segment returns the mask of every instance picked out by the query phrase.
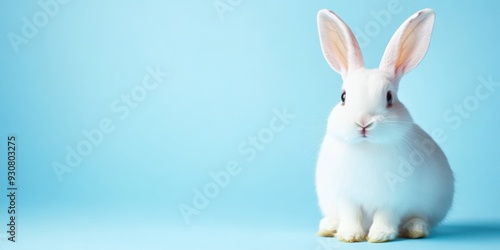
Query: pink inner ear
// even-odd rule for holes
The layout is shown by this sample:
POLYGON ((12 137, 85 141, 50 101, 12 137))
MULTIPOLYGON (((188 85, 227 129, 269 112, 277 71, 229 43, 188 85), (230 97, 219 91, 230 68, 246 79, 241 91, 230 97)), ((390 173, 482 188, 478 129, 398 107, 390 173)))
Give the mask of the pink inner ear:
POLYGON ((328 10, 321 10, 318 14, 318 25, 319 29, 321 46, 326 60, 333 69, 344 77, 348 72, 364 66, 364 63, 358 43, 352 32, 346 24, 337 16, 332 12, 328 10))
POLYGON ((405 72, 406 66, 409 62, 411 56, 411 52, 413 45, 414 42, 412 41, 413 39, 411 32, 409 35, 408 33, 408 37, 402 37, 400 43, 398 50, 397 61, 395 67, 395 72, 396 74, 405 72))
POLYGON ((324 28, 321 34, 321 40, 326 42, 322 42, 322 46, 326 60, 328 61, 331 67, 339 73, 347 71, 347 60, 346 56, 343 52, 347 50, 344 44, 344 40, 341 35, 338 31, 338 27, 335 27, 335 24, 324 19, 324 28))
MULTIPOLYGON (((346 72, 348 71, 348 60, 345 54, 341 52, 347 50, 347 49, 344 44, 334 43, 333 47, 337 54, 340 61, 340 63, 341 71, 346 72), (342 46, 342 48, 339 48, 339 46, 342 46)), ((337 39, 340 39, 340 37, 338 33, 337 34, 337 39)))
POLYGON ((422 10, 405 21, 396 32, 389 43, 387 47, 381 62, 380 68, 392 72, 397 76, 400 76, 410 71, 419 64, 419 63, 424 57, 429 45, 434 21, 434 12, 431 10, 422 10))

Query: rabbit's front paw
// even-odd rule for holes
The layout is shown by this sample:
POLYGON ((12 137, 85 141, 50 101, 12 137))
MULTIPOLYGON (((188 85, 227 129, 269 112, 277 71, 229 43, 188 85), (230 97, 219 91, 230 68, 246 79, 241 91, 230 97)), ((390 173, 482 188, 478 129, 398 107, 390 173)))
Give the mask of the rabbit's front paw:
POLYGON ((371 228, 368 235, 368 241, 372 243, 378 243, 390 241, 396 238, 397 234, 396 230, 392 229, 388 227, 382 227, 378 228, 371 228))
POLYGON ((364 230, 360 227, 352 227, 348 228, 339 228, 335 236, 338 240, 345 242, 359 242, 365 240, 365 234, 364 230))

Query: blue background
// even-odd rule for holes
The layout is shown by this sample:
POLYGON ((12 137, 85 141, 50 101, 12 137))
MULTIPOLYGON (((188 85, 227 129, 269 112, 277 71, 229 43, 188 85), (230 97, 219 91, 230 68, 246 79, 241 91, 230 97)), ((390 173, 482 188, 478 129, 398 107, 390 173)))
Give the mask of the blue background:
POLYGON ((17 53, 7 35, 12 32, 21 36, 24 17, 31 21, 43 9, 37 1, 8 1, 0 10, 0 139, 1 183, 0 225, 8 223, 6 193, 6 137, 13 134, 18 137, 18 243, 6 241, 4 226, 0 227, 0 244, 2 249, 360 249, 445 248, 466 249, 481 243, 486 250, 500 248, 499 175, 498 160, 500 135, 496 126, 499 121, 500 91, 492 91, 488 97, 476 102, 475 92, 481 77, 500 82, 498 12, 500 6, 497 2, 435 1, 219 1, 233 7, 219 15, 211 1, 70 1, 59 8, 27 43, 19 45, 17 53), (400 240, 382 245, 338 243, 335 239, 316 238, 315 234, 320 215, 316 202, 314 183, 315 160, 324 131, 328 114, 339 99, 341 78, 327 64, 320 50, 316 22, 317 10, 331 8, 359 35, 366 38, 361 45, 367 67, 376 67, 392 34, 408 16, 426 7, 434 9, 437 16, 430 48, 423 62, 401 81, 400 96, 419 125, 429 132, 438 130, 445 134, 439 141, 456 175, 456 200, 447 221, 428 238, 421 240, 400 240), (64 163, 68 147, 74 148, 86 138, 82 132, 98 128, 101 119, 109 119, 115 128, 59 182, 53 168, 54 162, 64 163), (185 220, 179 211, 180 204, 192 205, 195 192, 214 182, 210 173, 219 173, 232 161, 238 162, 242 172, 233 176, 227 186, 218 190, 207 206, 185 220), (123 120, 110 106, 140 84, 148 73, 147 68, 157 66, 169 73, 123 120), (238 150, 239 145, 268 129, 277 109, 295 115, 282 131, 273 133, 273 137, 252 159, 238 150), (453 112, 454 106, 465 103, 471 109, 465 117, 453 112), (390 19, 381 22, 376 16, 380 12, 390 13, 390 19), (396 4, 398 11, 388 12, 388 4, 396 4), (445 120, 447 112, 454 120, 445 120))

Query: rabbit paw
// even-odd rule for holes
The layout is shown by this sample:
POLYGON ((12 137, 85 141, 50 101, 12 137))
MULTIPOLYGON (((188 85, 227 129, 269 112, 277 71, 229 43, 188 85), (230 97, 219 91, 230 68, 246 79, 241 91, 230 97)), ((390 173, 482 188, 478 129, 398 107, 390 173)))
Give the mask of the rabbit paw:
POLYGON ((378 243, 390 241, 396 238, 397 234, 396 230, 392 229, 388 227, 381 227, 377 228, 371 228, 368 235, 368 241, 372 243, 378 243))
POLYGON ((337 231, 338 223, 338 219, 337 219, 330 217, 325 217, 320 221, 319 230, 317 234, 322 237, 335 237, 335 235, 337 231))
POLYGON ((403 225, 400 232, 400 236, 406 238, 413 238, 413 239, 426 237, 429 233, 429 228, 427 224, 423 219, 419 218, 412 218, 403 225))
POLYGON ((359 242, 365 240, 365 233, 362 228, 353 227, 351 228, 343 228, 345 229, 340 228, 335 235, 336 238, 341 241, 346 242, 359 242))

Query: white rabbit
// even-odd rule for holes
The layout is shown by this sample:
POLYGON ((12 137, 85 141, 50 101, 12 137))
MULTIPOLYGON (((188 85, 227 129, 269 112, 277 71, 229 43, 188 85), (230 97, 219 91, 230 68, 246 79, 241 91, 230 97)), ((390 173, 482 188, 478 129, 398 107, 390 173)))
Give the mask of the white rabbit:
POLYGON ((330 66, 342 76, 343 81, 341 101, 333 109, 328 119, 326 135, 322 143, 316 170, 316 185, 320 208, 324 217, 320 222, 318 235, 335 237, 342 241, 351 242, 361 241, 366 239, 371 242, 382 242, 389 241, 397 237, 420 238, 427 236, 430 229, 444 219, 452 204, 454 192, 454 178, 446 157, 440 148, 427 133, 414 123, 408 111, 398 98, 397 93, 401 77, 415 67, 423 58, 429 46, 435 16, 433 10, 425 9, 416 13, 404 22, 392 37, 385 51, 378 69, 366 69, 358 43, 349 27, 330 10, 320 10, 317 17, 322 51, 330 66))

